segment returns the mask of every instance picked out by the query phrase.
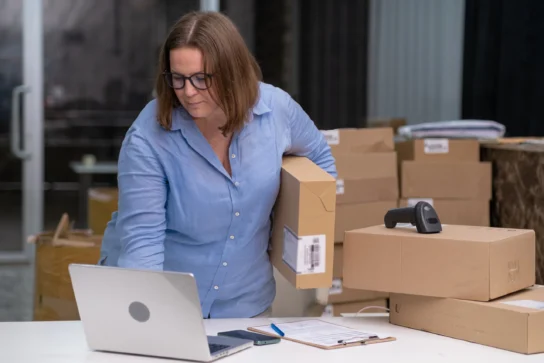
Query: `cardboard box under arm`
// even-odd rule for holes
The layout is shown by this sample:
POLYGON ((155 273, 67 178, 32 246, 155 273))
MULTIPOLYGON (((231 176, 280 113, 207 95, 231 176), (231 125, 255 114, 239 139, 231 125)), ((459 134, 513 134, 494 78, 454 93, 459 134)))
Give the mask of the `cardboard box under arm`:
POLYGON ((277 269, 294 287, 302 289, 311 289, 331 286, 333 273, 335 212, 336 206, 336 183, 333 177, 307 158, 290 156, 283 159, 280 190, 274 209, 273 226, 270 255, 272 263, 277 269))

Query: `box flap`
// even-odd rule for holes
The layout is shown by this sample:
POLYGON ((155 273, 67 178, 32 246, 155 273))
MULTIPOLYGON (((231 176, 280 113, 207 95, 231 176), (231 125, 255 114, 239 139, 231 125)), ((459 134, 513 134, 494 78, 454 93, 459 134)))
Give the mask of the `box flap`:
POLYGON ((73 221, 70 221, 68 214, 64 213, 61 217, 59 223, 54 231, 44 231, 35 235, 32 235, 27 238, 27 243, 32 244, 48 244, 57 247, 64 246, 79 247, 83 248, 88 247, 93 247, 101 245, 102 239, 102 235, 94 235, 91 230, 76 230, 72 229, 73 221))
POLYGON ((282 167, 285 171, 292 175, 298 180, 302 182, 319 181, 326 181, 330 182, 335 180, 333 176, 328 173, 324 170, 318 167, 310 160, 304 157, 288 156, 284 157, 282 167))
POLYGON ((328 182, 309 182, 302 185, 319 198, 322 203, 324 209, 329 212, 334 212, 336 208, 336 187, 328 182))

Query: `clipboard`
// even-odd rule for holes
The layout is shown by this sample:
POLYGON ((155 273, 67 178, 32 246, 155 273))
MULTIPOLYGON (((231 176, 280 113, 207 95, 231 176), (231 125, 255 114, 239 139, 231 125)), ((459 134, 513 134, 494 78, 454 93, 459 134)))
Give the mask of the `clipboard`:
POLYGON ((246 328, 250 331, 287 340, 306 345, 326 350, 338 349, 357 346, 396 341, 396 338, 388 335, 366 332, 317 319, 304 320, 274 324, 286 334, 282 337, 274 331, 270 325, 265 325, 246 328))

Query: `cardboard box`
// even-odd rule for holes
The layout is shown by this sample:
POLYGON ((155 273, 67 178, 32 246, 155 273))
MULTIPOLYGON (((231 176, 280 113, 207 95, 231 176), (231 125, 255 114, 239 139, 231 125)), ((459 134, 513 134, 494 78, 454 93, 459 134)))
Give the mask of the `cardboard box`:
POLYGON ((334 245, 333 272, 333 278, 342 278, 343 274, 343 245, 341 244, 336 244, 334 245))
POLYGON ((321 130, 328 143, 335 158, 341 154, 358 154, 363 153, 395 151, 393 137, 393 129, 388 127, 386 128, 348 128, 329 130, 321 130))
POLYGON ((91 235, 88 231, 70 230, 68 216, 64 215, 55 231, 47 231, 31 237, 29 241, 36 244, 35 265, 34 321, 55 321, 76 320, 80 319, 68 269, 70 263, 95 264, 99 261, 102 235, 91 235))
POLYGON ((398 179, 396 175, 395 176, 371 179, 364 178, 358 179, 344 179, 338 178, 336 182, 337 184, 337 205, 382 201, 395 200, 399 198, 399 194, 398 179))
POLYGON ((107 224, 111 219, 112 214, 118 209, 118 188, 91 188, 88 192, 88 226, 95 234, 103 234, 106 228, 107 224))
POLYGON ((338 174, 337 183, 337 204, 358 203, 398 199, 399 194, 397 160, 395 152, 380 152, 378 153, 352 154, 344 154, 336 156, 336 166, 338 174))
POLYGON ((531 230, 469 226, 443 225, 442 233, 430 234, 419 234, 413 226, 400 226, 390 229, 380 225, 347 232, 344 244, 344 260, 343 283, 348 288, 439 297, 447 297, 480 301, 488 301, 533 285, 535 281, 535 232, 531 230))
POLYGON ((520 353, 531 354, 544 352, 544 289, 540 285, 535 287, 515 293, 491 302, 478 302, 462 300, 397 294, 391 294, 390 303, 390 320, 392 324, 438 334, 449 337, 498 348, 520 353))
POLYGON ((469 199, 490 200, 492 193, 491 163, 485 162, 470 163, 468 162, 445 162, 441 163, 431 162, 403 161, 401 165, 401 194, 402 198, 427 198, 460 199, 469 199))
POLYGON ((335 158, 336 167, 339 179, 376 179, 397 178, 397 157, 395 152, 376 152, 378 153, 354 154, 346 154, 340 155, 335 158))
POLYGON ((321 317, 319 316, 328 317, 341 317, 342 314, 357 313, 361 315, 371 313, 386 313, 389 305, 388 299, 377 299, 375 300, 365 301, 325 305, 315 304, 310 306, 305 312, 305 316, 310 317, 321 317), (364 308, 366 310, 359 311, 364 308))
POLYGON ((373 300, 389 297, 389 293, 373 291, 350 289, 343 286, 342 278, 333 279, 332 287, 316 289, 316 301, 320 304, 325 305, 337 303, 342 303, 373 300))
POLYGON ((335 243, 339 243, 344 241, 344 234, 346 231, 367 227, 384 223, 384 217, 388 210, 398 207, 398 203, 397 199, 392 201, 386 201, 352 204, 344 204, 336 206, 335 243))
POLYGON ((486 200, 468 200, 421 198, 410 198, 408 199, 401 199, 399 202, 399 207, 413 206, 418 203, 416 202, 423 201, 427 202, 433 206, 437 213, 441 222, 445 224, 465 225, 470 226, 490 226, 490 201, 486 200))
POLYGON ((417 139, 395 143, 395 148, 398 154, 399 161, 411 160, 412 161, 437 162, 480 162, 480 145, 478 140, 474 139, 458 139, 436 138, 428 138, 426 139, 417 139))
POLYGON ((393 133, 396 134, 399 128, 406 125, 407 124, 406 119, 406 118, 397 117, 393 117, 395 118, 375 118, 367 120, 367 127, 390 127, 393 129, 393 133))
POLYGON ((336 201, 336 186, 335 179, 318 166, 308 159, 303 157, 284 157, 281 172, 281 184, 278 198, 274 207, 274 215, 271 248, 270 254, 272 263, 285 278, 295 287, 305 289, 310 288, 329 287, 332 283, 334 243, 334 232, 336 201))

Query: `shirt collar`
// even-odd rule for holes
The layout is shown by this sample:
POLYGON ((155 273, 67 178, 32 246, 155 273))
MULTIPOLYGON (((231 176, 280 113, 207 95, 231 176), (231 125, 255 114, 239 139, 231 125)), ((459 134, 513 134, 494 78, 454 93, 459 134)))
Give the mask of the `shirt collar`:
POLYGON ((252 112, 256 115, 261 115, 263 114, 271 111, 271 109, 266 105, 261 96, 259 96, 259 98, 257 102, 253 108, 252 112))

